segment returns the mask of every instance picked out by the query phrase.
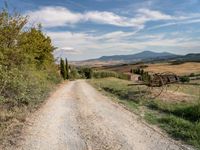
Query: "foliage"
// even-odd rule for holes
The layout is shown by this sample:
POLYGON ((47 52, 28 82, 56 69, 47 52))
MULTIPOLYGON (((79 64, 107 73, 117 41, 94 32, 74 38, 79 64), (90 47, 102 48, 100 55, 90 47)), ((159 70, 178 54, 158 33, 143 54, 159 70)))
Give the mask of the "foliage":
POLYGON ((94 71, 93 73, 93 77, 99 79, 97 78, 102 78, 113 77, 122 79, 127 80, 129 80, 129 76, 127 74, 119 73, 112 71, 98 70, 100 71, 94 71))
POLYGON ((0 129, 0 142, 5 139, 7 134, 13 130, 8 129, 10 128, 13 121, 17 119, 19 122, 24 119, 27 113, 32 110, 40 104, 46 97, 55 84, 59 83, 61 79, 56 66, 54 62, 53 54, 52 53, 55 48, 52 46, 51 39, 47 36, 41 31, 41 27, 34 27, 28 28, 27 25, 28 19, 24 17, 19 14, 15 13, 11 14, 6 10, 2 10, 0 13, 0 109, 0 120, 1 124, 0 129))
POLYGON ((74 66, 70 65, 70 68, 69 79, 73 79, 72 80, 81 78, 80 74, 78 72, 77 68, 74 66))
POLYGON ((180 76, 182 77, 178 77, 180 78, 180 82, 186 83, 184 82, 190 82, 190 78, 187 76, 180 76))
MULTIPOLYGON (((160 99, 151 100, 139 98, 139 104, 137 100, 137 96, 133 99, 130 99, 129 94, 130 93, 137 95, 136 90, 138 92, 137 86, 128 86, 130 83, 130 81, 122 80, 114 78, 107 78, 105 79, 94 79, 90 81, 95 87, 109 93, 113 96, 115 96, 119 99, 120 103, 122 103, 128 107, 129 109, 131 106, 133 111, 136 105, 138 109, 135 113, 141 113, 137 111, 141 108, 145 114, 144 119, 150 123, 159 125, 163 129, 167 131, 171 136, 177 139, 182 140, 187 143, 195 146, 200 149, 200 102, 189 104, 191 103, 181 102, 177 103, 158 100, 160 99)), ((183 92, 193 95, 195 94, 190 91, 191 86, 185 86, 183 92)), ((142 86, 140 88, 142 91, 142 86)))
POLYGON ((67 58, 65 59, 66 71, 66 79, 69 79, 69 66, 67 58))
POLYGON ((145 82, 146 83, 150 83, 148 82, 152 79, 151 78, 148 72, 143 72, 143 74, 141 74, 141 80, 145 82))
POLYGON ((92 68, 84 67, 79 67, 78 69, 78 73, 79 73, 81 78, 91 79, 93 76, 93 72, 92 68))
MULTIPOLYGON (((149 82, 151 78, 148 72, 146 72, 142 69, 139 67, 135 68, 134 68, 129 71, 132 73, 133 73, 137 74, 141 76, 140 79, 141 80, 148 83, 149 82)), ((144 68, 144 67, 143 66, 143 68, 144 68)))
POLYGON ((67 79, 67 75, 65 63, 63 59, 61 57, 60 62, 60 74, 62 75, 63 79, 67 79))
POLYGON ((142 75, 146 72, 144 70, 139 67, 135 68, 133 68, 129 71, 132 73, 139 74, 137 75, 142 75))

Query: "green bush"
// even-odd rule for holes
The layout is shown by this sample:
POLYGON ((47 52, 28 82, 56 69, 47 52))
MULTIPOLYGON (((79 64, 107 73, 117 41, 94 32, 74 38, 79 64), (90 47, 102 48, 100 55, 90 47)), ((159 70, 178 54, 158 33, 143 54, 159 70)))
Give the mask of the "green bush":
POLYGON ((184 82, 190 82, 190 78, 187 76, 181 76, 180 78, 180 82, 186 83, 184 82))
POLYGON ((77 68, 73 66, 70 66, 70 68, 69 79, 73 79, 72 80, 81 78, 81 76, 78 72, 77 68))
POLYGON ((81 78, 91 79, 93 76, 93 72, 92 68, 84 67, 80 67, 78 68, 77 69, 79 74, 81 78))
POLYGON ((121 73, 119 73, 112 71, 98 70, 100 71, 94 71, 93 73, 93 77, 99 79, 97 78, 102 78, 113 77, 126 80, 129 80, 129 75, 121 73))
POLYGON ((27 18, 20 15, 16 13, 9 14, 7 10, 0 11, 0 123, 0 143, 4 143, 2 141, 6 139, 7 135, 11 136, 13 131, 17 128, 16 121, 15 122, 16 127, 11 125, 15 119, 20 125, 20 122, 25 121, 26 115, 31 111, 35 109, 47 97, 49 92, 55 85, 61 81, 61 78, 58 72, 57 66, 56 66, 52 52, 56 49, 52 46, 51 39, 43 33, 40 27, 34 27, 28 28, 26 25, 28 21, 27 18))

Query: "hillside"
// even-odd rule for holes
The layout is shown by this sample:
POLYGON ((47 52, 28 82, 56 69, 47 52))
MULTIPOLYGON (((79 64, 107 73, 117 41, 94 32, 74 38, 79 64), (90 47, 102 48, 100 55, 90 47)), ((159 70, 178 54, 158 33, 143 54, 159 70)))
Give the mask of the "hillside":
POLYGON ((200 53, 194 53, 183 55, 178 55, 166 52, 157 53, 157 52, 148 51, 144 51, 136 54, 126 55, 121 55, 105 56, 99 57, 101 58, 87 60, 83 61, 75 61, 71 62, 72 64, 80 66, 92 66, 94 67, 115 65, 126 64, 130 64, 140 62, 163 62, 170 61, 193 62, 199 62, 200 60, 200 53))
POLYGON ((126 62, 130 62, 130 61, 132 62, 145 60, 158 59, 165 59, 174 58, 178 56, 179 55, 171 54, 173 53, 163 52, 159 53, 150 51, 144 51, 136 54, 126 55, 119 55, 107 56, 103 56, 98 59, 99 60, 105 61, 109 61, 113 60, 116 61, 118 60, 126 62))
POLYGON ((192 54, 188 54, 184 56, 176 58, 178 59, 176 60, 189 61, 193 61, 200 62, 200 53, 195 53, 197 54, 193 53, 190 53, 192 54))

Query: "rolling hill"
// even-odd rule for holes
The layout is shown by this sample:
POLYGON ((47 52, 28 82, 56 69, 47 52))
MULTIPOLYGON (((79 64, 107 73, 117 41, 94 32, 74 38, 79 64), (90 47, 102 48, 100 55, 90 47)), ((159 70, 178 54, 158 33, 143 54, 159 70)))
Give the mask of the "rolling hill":
POLYGON ((177 57, 179 55, 171 54, 173 53, 164 52, 160 53, 149 51, 144 51, 136 54, 124 55, 119 55, 107 56, 103 56, 97 59, 97 60, 104 61, 118 61, 129 62, 133 62, 145 60, 146 62, 146 60, 161 59, 169 59, 177 57))
POLYGON ((145 51, 135 54, 125 55, 121 55, 103 56, 102 57, 95 59, 91 59, 83 61, 79 61, 73 62, 73 64, 83 66, 81 65, 96 66, 103 66, 121 64, 127 64, 141 62, 154 62, 173 61, 181 61, 185 62, 189 61, 200 62, 200 53, 193 54, 193 53, 185 55, 177 55, 172 53, 164 52, 159 53, 151 51, 145 51))

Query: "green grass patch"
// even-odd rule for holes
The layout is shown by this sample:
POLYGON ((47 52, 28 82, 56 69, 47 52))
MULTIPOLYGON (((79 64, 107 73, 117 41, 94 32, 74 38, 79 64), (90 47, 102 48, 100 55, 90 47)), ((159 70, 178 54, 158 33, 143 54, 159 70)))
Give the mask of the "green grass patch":
POLYGON ((200 122, 191 122, 186 120, 179 117, 177 117, 173 115, 165 115, 167 116, 157 119, 158 124, 159 122, 160 127, 167 131, 171 136, 177 139, 185 141, 185 142, 195 146, 198 148, 200 148, 200 122))
POLYGON ((150 101, 147 103, 146 104, 147 107, 153 110, 156 110, 164 113, 171 114, 176 115, 174 116, 180 117, 182 118, 193 122, 200 121, 200 105, 199 103, 195 104, 183 104, 181 103, 177 104, 165 103, 158 100, 153 100, 155 101, 150 101))
MULTIPOLYGON (((200 104, 195 102, 188 103, 184 102, 171 103, 168 101, 164 101, 157 99, 153 100, 149 100, 140 98, 137 100, 138 96, 135 100, 129 98, 129 92, 133 93, 138 91, 137 86, 127 86, 132 82, 113 78, 107 78, 103 79, 95 79, 88 81, 97 88, 102 90, 107 93, 118 98, 118 102, 130 108, 135 112, 139 114, 141 109, 145 112, 144 118, 148 123, 157 125, 164 130, 175 139, 181 140, 188 144, 190 144, 200 149, 200 104)), ((194 94, 194 87, 192 87, 192 91, 189 87, 181 91, 187 93, 194 94)))
POLYGON ((92 79, 88 82, 98 89, 103 91, 106 95, 108 95, 115 98, 114 99, 114 100, 121 104, 123 104, 129 108, 129 109, 133 111, 138 108, 139 104, 137 100, 130 100, 128 96, 128 92, 132 91, 132 89, 127 85, 131 82, 125 80, 121 80, 116 78, 106 78, 102 79, 92 79))
POLYGON ((156 115, 151 112, 146 112, 144 118, 148 123, 153 124, 157 124, 158 122, 157 118, 158 119, 156 116, 156 115))

